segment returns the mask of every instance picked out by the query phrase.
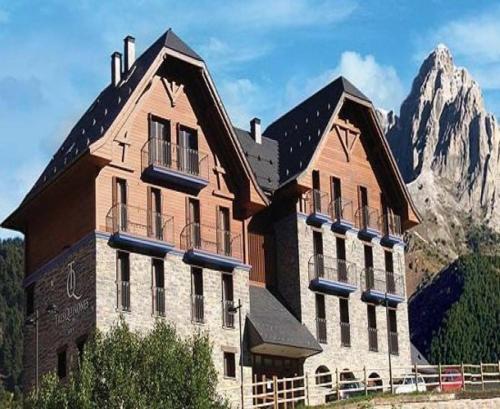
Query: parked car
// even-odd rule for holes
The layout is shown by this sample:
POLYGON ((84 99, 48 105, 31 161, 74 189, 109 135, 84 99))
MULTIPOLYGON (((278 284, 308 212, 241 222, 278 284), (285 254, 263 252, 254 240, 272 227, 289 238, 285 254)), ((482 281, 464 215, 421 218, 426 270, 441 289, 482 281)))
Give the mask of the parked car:
POLYGON ((415 378, 415 374, 406 374, 398 379, 394 384, 394 394, 400 394, 416 392, 423 392, 427 391, 427 387, 423 378, 419 373, 415 378))
POLYGON ((450 392, 461 391, 463 384, 463 376, 458 368, 447 368, 442 372, 441 385, 441 392, 450 392))
POLYGON ((349 383, 344 383, 340 385, 339 390, 339 396, 340 400, 351 398, 351 397, 363 395, 365 387, 363 382, 359 380, 353 379, 348 382, 349 383))

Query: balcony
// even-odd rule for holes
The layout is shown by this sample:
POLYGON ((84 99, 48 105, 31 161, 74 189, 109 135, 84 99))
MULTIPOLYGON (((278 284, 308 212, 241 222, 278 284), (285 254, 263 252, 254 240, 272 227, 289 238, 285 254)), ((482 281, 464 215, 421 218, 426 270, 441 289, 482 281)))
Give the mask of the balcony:
POLYGON ((195 190, 199 190, 208 185, 209 179, 209 164, 208 155, 196 150, 180 146, 167 141, 161 140, 156 138, 152 138, 143 146, 142 153, 143 175, 147 178, 153 181, 169 183, 189 189, 195 190))
POLYGON ((181 244, 181 249, 185 251, 185 260, 190 263, 214 269, 230 271, 238 267, 247 267, 243 261, 242 244, 241 236, 233 233, 227 230, 216 228, 198 223, 190 223, 185 226, 182 231, 180 240, 181 244))
POLYGON ((173 217, 154 212, 136 207, 118 203, 111 207, 106 217, 106 228, 107 232, 111 233, 110 242, 114 246, 138 252, 155 255, 163 255, 174 248, 174 232, 173 217))
POLYGON ((322 192, 316 189, 311 189, 306 193, 304 198, 305 212, 307 216, 307 220, 309 224, 316 225, 321 225, 325 223, 332 223, 329 200, 330 200, 329 194, 325 192, 322 192))
POLYGON ((326 344, 327 342, 327 320, 324 318, 316 318, 317 334, 317 339, 319 343, 326 344))
POLYGON ((369 239, 381 236, 380 227, 380 223, 379 212, 377 209, 367 206, 363 206, 356 211, 356 219, 357 227, 359 230, 359 234, 369 239))
POLYGON ((402 233, 400 216, 393 214, 385 214, 381 217, 382 235, 382 242, 387 245, 404 244, 403 240, 402 233))
POLYGON ((309 261, 309 271, 310 289, 336 295, 347 295, 357 289, 356 271, 355 264, 342 260, 318 254, 311 257, 309 261))
POLYGON ((397 304, 403 302, 405 296, 404 285, 404 281, 401 275, 374 268, 366 268, 363 273, 364 280, 363 297, 366 301, 378 302, 382 303, 386 301, 391 304, 397 304))
POLYGON ((344 232, 354 227, 354 221, 353 206, 352 201, 340 198, 336 198, 330 205, 333 222, 332 229, 337 230, 344 232))

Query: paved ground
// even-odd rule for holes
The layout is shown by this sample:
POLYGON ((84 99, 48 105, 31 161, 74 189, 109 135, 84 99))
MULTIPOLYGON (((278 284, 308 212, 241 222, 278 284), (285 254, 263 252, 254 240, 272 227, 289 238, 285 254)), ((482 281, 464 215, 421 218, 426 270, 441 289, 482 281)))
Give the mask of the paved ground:
POLYGON ((494 398, 490 399, 467 399, 443 401, 430 401, 424 402, 402 403, 397 403, 377 405, 372 406, 375 409, 445 409, 496 409, 500 408, 500 398, 494 398))

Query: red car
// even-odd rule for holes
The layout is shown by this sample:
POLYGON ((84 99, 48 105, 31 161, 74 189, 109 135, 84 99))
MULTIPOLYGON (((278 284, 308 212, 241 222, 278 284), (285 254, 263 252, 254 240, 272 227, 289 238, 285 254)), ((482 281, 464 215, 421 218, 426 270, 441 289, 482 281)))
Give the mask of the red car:
POLYGON ((460 391, 463 386, 463 377, 459 369, 455 368, 448 368, 443 371, 441 379, 442 379, 441 384, 442 385, 441 392, 453 392, 460 391))

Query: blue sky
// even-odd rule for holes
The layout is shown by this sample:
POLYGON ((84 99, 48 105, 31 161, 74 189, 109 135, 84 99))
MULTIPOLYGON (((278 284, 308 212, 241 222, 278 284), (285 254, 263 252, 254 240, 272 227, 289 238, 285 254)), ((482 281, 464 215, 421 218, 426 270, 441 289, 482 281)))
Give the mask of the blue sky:
MULTIPOLYGON (((423 59, 440 42, 449 46, 457 64, 467 67, 482 87, 488 110, 500 115, 500 4, 488 1, 373 1, 367 0, 309 1, 305 0, 187 1, 126 1, 0 0, 0 182, 0 220, 4 219, 20 202, 75 122, 110 79, 110 56, 113 51, 122 49, 122 39, 128 34, 135 36, 139 53, 169 27, 205 58, 229 114, 236 125, 245 126, 253 115, 262 117, 264 127, 274 118, 337 75, 342 74, 350 79, 381 108, 398 110, 423 59)), ((0 229, 0 237, 11 236, 12 232, 0 229)))

